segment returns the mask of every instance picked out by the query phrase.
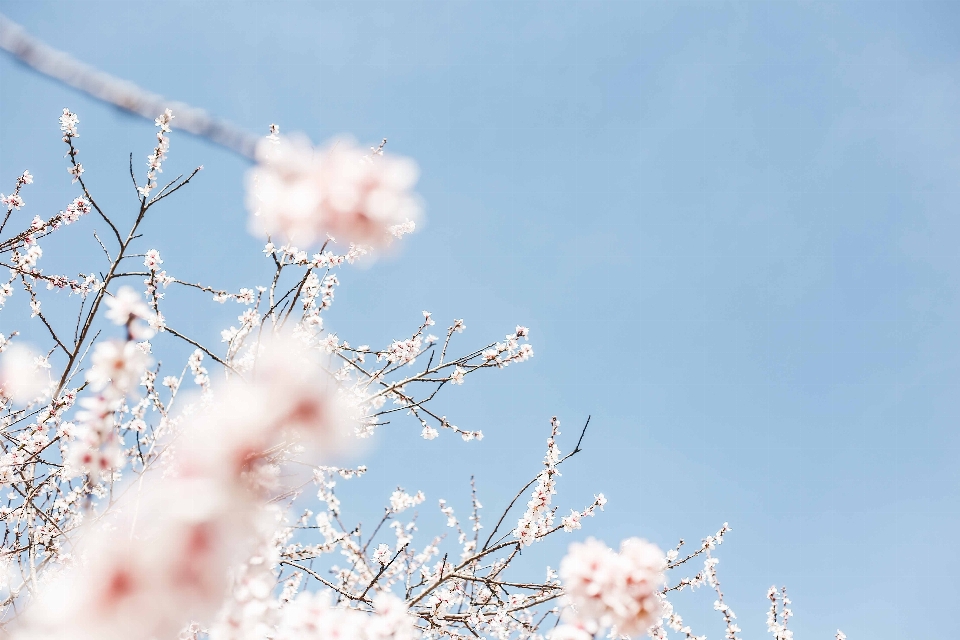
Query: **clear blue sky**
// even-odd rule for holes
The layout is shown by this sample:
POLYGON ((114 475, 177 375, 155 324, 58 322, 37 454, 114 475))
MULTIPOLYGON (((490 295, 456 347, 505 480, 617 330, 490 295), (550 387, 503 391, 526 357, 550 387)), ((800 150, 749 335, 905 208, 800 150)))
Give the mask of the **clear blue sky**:
MULTIPOLYGON (((47 41, 106 71, 262 132, 271 121, 320 141, 345 131, 368 143, 388 136, 390 148, 419 160, 429 221, 398 256, 365 270, 345 270, 329 325, 354 344, 401 338, 428 308, 441 321, 465 317, 465 347, 502 335, 518 323, 530 325, 537 356, 528 364, 474 379, 449 393, 443 409, 458 425, 487 432, 483 443, 418 440, 413 422, 385 429, 367 460, 374 470, 351 493, 375 514, 395 481, 465 507, 469 474, 476 471, 482 500, 491 512, 538 469, 551 414, 562 417, 569 451, 579 422, 594 415, 586 450, 563 474, 559 503, 564 512, 602 490, 610 500, 607 511, 576 535, 598 535, 610 543, 637 534, 669 547, 679 536, 695 542, 728 520, 735 530, 721 551, 720 576, 747 638, 764 636, 765 588, 786 583, 792 591, 797 637, 826 639, 840 626, 851 640, 960 637, 956 611, 960 393, 960 219, 957 208, 960 171, 960 7, 957 3, 619 2, 33 2, 0 1, 0 9, 47 41)), ((64 105, 80 113, 82 160, 96 195, 121 216, 134 206, 125 172, 130 150, 140 168, 153 143, 151 125, 88 100, 0 57, 0 191, 26 167, 37 177, 27 196, 30 214, 60 210, 72 196, 55 120, 64 105)), ((202 180, 164 208, 157 243, 171 272, 192 278, 216 269, 224 286, 248 285, 257 272, 258 243, 246 235, 241 159, 175 132, 168 170, 205 164, 202 180)), ((180 325, 213 340, 234 310, 180 302, 170 314, 180 325)), ((680 609, 698 632, 723 637, 709 593, 680 609)), ((559 544, 532 554, 554 564, 564 549, 559 544)))

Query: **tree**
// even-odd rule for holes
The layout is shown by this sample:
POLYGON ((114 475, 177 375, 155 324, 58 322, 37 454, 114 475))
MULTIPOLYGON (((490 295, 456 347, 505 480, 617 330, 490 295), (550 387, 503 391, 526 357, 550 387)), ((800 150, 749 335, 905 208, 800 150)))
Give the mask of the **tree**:
MULTIPOLYGON (((431 403, 446 386, 463 384, 467 376, 524 362, 533 356, 529 329, 518 325, 501 339, 461 348, 464 320, 454 320, 437 337, 428 311, 408 337, 377 348, 353 344, 324 329, 323 314, 333 302, 339 270, 414 231, 419 213, 414 162, 385 151, 386 140, 366 151, 347 139, 316 149, 305 138, 283 137, 275 125, 257 142, 194 109, 172 110, 160 99, 66 59, 3 21, 0 45, 32 66, 110 102, 156 118, 157 140, 142 178, 130 158, 130 176, 136 199, 131 221, 103 210, 84 180, 77 115, 65 108, 59 120, 70 175, 79 192, 61 213, 27 222, 23 208, 32 176, 26 171, 15 180, 0 230, 0 255, 10 275, 0 289, 0 306, 13 296, 29 304, 35 326, 30 347, 17 330, 0 337, 3 449, 0 478, 13 497, 6 504, 3 560, 13 571, 2 618, 15 638, 368 638, 511 637, 586 640, 598 634, 666 638, 669 629, 695 637, 669 602, 673 592, 710 585, 730 639, 740 632, 719 584, 713 552, 730 530, 726 524, 688 552, 682 542, 665 553, 647 541, 630 537, 616 551, 593 539, 572 545, 558 572, 547 568, 538 582, 516 577, 513 565, 523 549, 553 535, 577 529, 606 502, 604 495, 558 519, 554 504, 560 465, 581 450, 590 420, 567 455, 560 452, 560 420, 552 418, 543 465, 489 526, 474 490, 467 524, 441 499, 439 506, 456 541, 439 535, 419 541, 409 510, 426 499, 397 488, 378 523, 368 530, 343 523, 335 483, 362 475, 366 469, 331 466, 331 457, 391 420, 408 415, 428 441, 446 430, 468 440, 482 440, 483 432, 460 429, 431 403), (188 186, 203 166, 167 182, 160 181, 174 128, 179 125, 256 160, 247 178, 250 228, 266 239, 262 257, 272 266, 269 282, 233 290, 180 279, 140 230, 154 206, 188 186), (165 321, 165 297, 185 287, 208 293, 216 303, 241 305, 237 324, 221 331, 223 347, 205 346, 165 321), (40 241, 87 216, 99 216, 111 233, 97 240, 105 261, 80 266, 79 276, 43 273, 40 241), (71 297, 76 317, 47 313, 48 296, 71 297), (184 364, 162 354, 186 342, 194 350, 184 364), (303 508, 308 487, 317 491, 317 502, 303 508)), ((787 591, 771 588, 768 627, 777 640, 791 638, 787 591)))

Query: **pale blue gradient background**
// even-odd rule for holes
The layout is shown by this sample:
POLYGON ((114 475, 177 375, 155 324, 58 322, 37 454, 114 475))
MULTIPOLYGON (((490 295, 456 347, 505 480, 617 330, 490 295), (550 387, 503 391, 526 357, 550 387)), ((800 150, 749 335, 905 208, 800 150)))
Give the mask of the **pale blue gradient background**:
MULTIPOLYGON (((564 512, 603 490, 611 503, 576 536, 598 534, 609 543, 637 534, 669 547, 679 536, 695 542, 727 520, 734 528, 719 566, 727 595, 748 638, 764 637, 765 588, 774 583, 791 587, 797 638, 830 638, 838 626, 853 640, 958 637, 958 482, 960 347, 958 180, 960 176, 960 14, 957 3, 398 2, 0 2, 1 10, 47 41, 106 71, 262 132, 271 121, 320 141, 343 131, 418 159, 429 220, 397 256, 366 270, 346 269, 328 325, 353 343, 378 343, 404 335, 429 308, 441 322, 465 316, 464 349, 503 334, 518 322, 531 326, 535 360, 451 389, 441 407, 458 425, 486 430, 483 443, 418 440, 413 422, 384 428, 368 461, 374 471, 347 493, 364 499, 363 514, 376 514, 398 476, 406 488, 453 500, 465 517, 468 473, 476 471, 482 500, 493 512, 538 468, 550 415, 563 418, 568 451, 584 417, 594 414, 586 449, 563 474, 559 504, 564 512)), ((36 176, 24 215, 51 214, 72 198, 55 121, 63 105, 80 113, 82 157, 92 189, 110 210, 129 217, 134 203, 125 171, 130 150, 140 173, 153 142, 151 125, 79 96, 0 57, 0 191, 26 167, 36 176)), ((161 209, 158 241, 169 271, 191 278, 216 269, 224 286, 250 285, 260 244, 246 235, 242 190, 243 160, 176 132, 167 171, 207 165, 196 185, 161 209)), ((171 295, 171 322, 212 342, 237 311, 171 295)), ((710 592, 680 610, 699 633, 723 637, 710 592)), ((569 538, 532 555, 555 564, 569 538)))

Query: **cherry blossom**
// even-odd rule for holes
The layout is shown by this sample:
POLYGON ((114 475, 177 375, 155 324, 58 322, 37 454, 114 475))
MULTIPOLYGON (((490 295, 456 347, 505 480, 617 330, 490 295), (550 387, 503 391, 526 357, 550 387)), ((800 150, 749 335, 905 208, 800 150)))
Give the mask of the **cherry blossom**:
POLYGON ((159 265, 163 264, 163 260, 161 259, 159 251, 155 249, 149 249, 144 256, 144 266, 151 270, 156 270, 159 265))
POLYGON ((623 540, 619 554, 592 537, 585 542, 572 544, 567 555, 561 563, 560 574, 564 584, 567 601, 573 607, 567 615, 593 634, 604 628, 614 627, 619 634, 634 636, 644 633, 656 623, 661 610, 659 591, 665 580, 666 558, 658 547, 638 538, 623 540))
POLYGON ((92 357, 92 366, 85 377, 93 390, 102 392, 109 397, 121 397, 132 392, 138 384, 149 362, 148 356, 131 341, 107 340, 97 344, 92 357))
POLYGON ((411 190, 419 176, 416 166, 410 159, 380 153, 370 156, 348 139, 338 140, 321 149, 316 149, 302 137, 263 140, 257 150, 259 165, 248 174, 248 206, 254 214, 250 225, 258 232, 285 237, 307 246, 328 233, 348 241, 377 246, 388 244, 390 238, 411 231, 422 207, 411 190))
POLYGON ((37 355, 30 348, 20 344, 10 344, 4 337, 0 335, 0 385, 0 395, 19 403, 27 403, 37 398, 46 388, 48 384, 48 378, 36 362, 37 355))
POLYGON ((65 138, 78 137, 77 126, 79 122, 78 116, 65 107, 59 119, 60 123, 60 129, 63 133, 65 138))
POLYGON ((105 317, 118 325, 126 325, 132 337, 138 339, 148 339, 154 335, 154 331, 138 322, 138 319, 152 324, 156 323, 157 318, 140 296, 132 287, 124 286, 119 289, 116 294, 105 299, 108 309, 105 317))

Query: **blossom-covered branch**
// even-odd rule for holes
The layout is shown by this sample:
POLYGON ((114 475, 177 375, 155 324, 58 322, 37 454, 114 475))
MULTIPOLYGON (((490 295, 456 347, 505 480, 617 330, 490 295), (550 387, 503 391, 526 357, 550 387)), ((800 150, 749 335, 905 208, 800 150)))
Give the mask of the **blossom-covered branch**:
MULTIPOLYGON (((437 409, 434 400, 484 371, 500 370, 533 358, 529 327, 518 325, 495 338, 463 345, 466 321, 454 318, 436 336, 434 315, 425 310, 395 339, 376 347, 325 326, 348 266, 414 231, 419 210, 414 162, 385 152, 385 141, 365 151, 347 140, 318 149, 296 136, 282 138, 276 125, 257 147, 258 164, 248 174, 249 227, 263 238, 261 279, 236 288, 221 287, 214 272, 197 281, 181 276, 141 231, 156 205, 186 188, 202 166, 163 183, 177 114, 166 108, 155 115, 156 139, 141 179, 130 162, 136 197, 127 211, 106 211, 88 187, 78 145, 80 118, 65 108, 59 122, 68 161, 64 177, 79 191, 60 212, 24 218, 32 175, 26 170, 13 180, 0 233, 0 262, 10 273, 0 287, 0 308, 20 300, 31 316, 0 337, 0 484, 7 489, 0 566, 11 579, 2 588, 2 624, 16 639, 293 638, 388 640, 490 637, 523 640, 588 640, 597 635, 666 638, 669 629, 697 639, 673 606, 675 593, 709 584, 730 640, 741 632, 718 581, 714 551, 731 529, 726 525, 685 555, 683 542, 666 552, 639 538, 626 539, 616 551, 595 539, 574 543, 558 568, 532 572, 518 564, 521 551, 550 537, 578 532, 608 501, 599 491, 582 509, 556 506, 561 465, 582 450, 589 418, 569 453, 561 452, 561 420, 550 420, 542 466, 489 521, 472 483, 466 519, 457 516, 451 497, 430 498, 446 521, 446 531, 418 534, 418 509, 429 502, 424 491, 393 490, 376 525, 347 525, 336 482, 361 478, 368 467, 337 467, 335 455, 387 425, 431 441, 446 430, 474 443, 484 437, 477 425, 465 429, 437 409), (45 272, 41 242, 51 234, 81 233, 85 216, 107 225, 108 233, 87 238, 98 263, 79 264, 76 275, 45 272), (202 294, 211 305, 237 305, 236 322, 220 331, 220 344, 204 344, 181 327, 169 297, 202 294)), ((790 602, 784 590, 772 590, 768 627, 776 640, 789 640, 790 602)))

